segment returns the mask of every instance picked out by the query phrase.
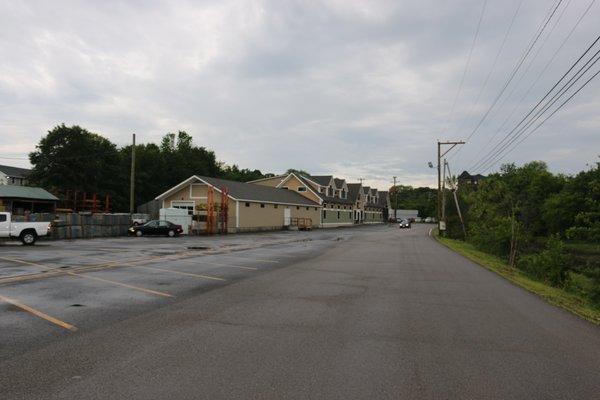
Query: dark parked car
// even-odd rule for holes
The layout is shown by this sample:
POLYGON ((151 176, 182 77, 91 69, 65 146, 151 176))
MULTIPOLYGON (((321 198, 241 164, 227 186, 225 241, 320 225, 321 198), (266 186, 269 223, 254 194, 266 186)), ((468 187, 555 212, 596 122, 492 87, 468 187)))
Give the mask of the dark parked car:
POLYGON ((129 228, 129 234, 132 235, 138 236, 138 237, 146 235, 162 235, 172 237, 179 235, 183 232, 181 225, 177 225, 172 223, 168 221, 160 220, 152 220, 144 224, 137 226, 133 226, 129 228))
POLYGON ((402 229, 406 228, 410 229, 411 227, 411 221, 407 219, 404 219, 399 222, 399 228, 402 229))

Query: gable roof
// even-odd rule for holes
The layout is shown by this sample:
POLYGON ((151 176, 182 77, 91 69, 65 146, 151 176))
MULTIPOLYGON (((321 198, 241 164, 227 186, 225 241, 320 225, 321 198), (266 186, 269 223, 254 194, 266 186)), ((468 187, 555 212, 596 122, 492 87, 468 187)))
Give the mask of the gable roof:
POLYGON ((383 207, 387 207, 388 205, 389 194, 388 191, 379 191, 378 193, 379 195, 378 204, 383 207))
POLYGON ((348 185, 347 183, 348 189, 348 198, 352 200, 352 201, 356 201, 360 192, 362 187, 362 183, 349 183, 348 185))
POLYGON ((20 178, 27 178, 31 171, 30 169, 8 166, 4 165, 0 165, 0 171, 2 172, 9 177, 20 178))
POLYGON ((318 206, 317 203, 301 195, 294 191, 242 182, 228 180, 210 177, 194 175, 160 195, 156 197, 156 201, 162 199, 191 183, 198 181, 206 183, 214 187, 220 192, 221 188, 227 187, 230 197, 235 200, 276 203, 297 205, 318 206))
MULTIPOLYGON (((348 198, 345 199, 334 197, 329 196, 323 193, 321 193, 317 191, 312 191, 324 202, 342 204, 353 204, 352 200, 348 198)), ((297 176, 297 178, 301 180, 304 183, 308 185, 308 180, 311 179, 303 176, 297 176)))
POLYGON ((336 188, 341 189, 343 186, 345 182, 345 180, 344 179, 334 178, 334 183, 336 187, 336 188))
POLYGON ((314 176, 312 175, 307 177, 310 180, 322 186, 328 186, 333 178, 333 176, 332 175, 318 176, 314 176))
POLYGON ((289 175, 287 174, 282 174, 278 175, 274 175, 269 177, 260 178, 255 180, 248 181, 245 183, 254 183, 263 181, 268 180, 279 178, 283 179, 289 175))
POLYGON ((55 196, 43 189, 38 187, 19 186, 9 185, 0 185, 0 198, 17 198, 37 200, 43 200, 58 201, 59 199, 55 196))
POLYGON ((367 186, 363 186, 362 189, 364 194, 367 195, 371 192, 370 191, 371 188, 367 186))

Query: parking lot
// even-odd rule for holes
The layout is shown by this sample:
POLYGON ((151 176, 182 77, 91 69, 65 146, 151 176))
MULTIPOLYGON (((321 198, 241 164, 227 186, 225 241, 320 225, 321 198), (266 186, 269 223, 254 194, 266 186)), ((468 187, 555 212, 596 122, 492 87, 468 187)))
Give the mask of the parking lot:
POLYGON ((182 298, 225 285, 276 268, 280 268, 301 259, 306 259, 326 248, 333 241, 348 238, 359 230, 379 229, 383 227, 365 227, 361 228, 306 232, 277 232, 235 235, 218 237, 190 237, 168 238, 159 237, 119 238, 67 241, 40 241, 35 247, 26 247, 16 243, 0 243, 0 359, 14 355, 58 337, 101 326, 168 304, 182 298))

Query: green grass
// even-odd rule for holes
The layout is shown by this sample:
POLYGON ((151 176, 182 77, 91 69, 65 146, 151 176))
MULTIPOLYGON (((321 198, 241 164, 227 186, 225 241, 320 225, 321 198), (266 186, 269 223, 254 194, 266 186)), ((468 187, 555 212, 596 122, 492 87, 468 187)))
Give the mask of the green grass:
POLYGON ((512 282, 541 297, 550 303, 565 309, 595 324, 600 325, 600 309, 589 303, 587 299, 579 294, 575 293, 571 293, 563 289, 553 287, 532 278, 524 274, 520 271, 509 267, 504 260, 476 249, 472 244, 462 241, 439 237, 435 235, 436 239, 445 246, 484 267, 502 276, 512 282))

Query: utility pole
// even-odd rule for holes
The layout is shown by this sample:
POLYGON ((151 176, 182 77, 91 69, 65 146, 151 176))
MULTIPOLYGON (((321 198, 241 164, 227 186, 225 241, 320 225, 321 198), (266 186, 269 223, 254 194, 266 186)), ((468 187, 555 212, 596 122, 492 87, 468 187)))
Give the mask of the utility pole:
POLYGON ((447 163, 446 159, 444 158, 443 164, 442 183, 442 196, 441 217, 440 221, 446 221, 445 209, 446 205, 446 172, 448 164, 447 163))
POLYGON ((443 157, 451 150, 456 146, 460 144, 464 144, 464 141, 441 141, 437 140, 437 160, 438 182, 437 205, 437 213, 438 227, 441 231, 442 226, 441 222, 442 218, 442 209, 441 211, 442 203, 442 193, 441 170, 441 158, 443 157), (451 146, 443 152, 442 151, 442 146, 451 146))
POLYGON ((131 161, 130 184, 130 213, 133 214, 135 210, 134 209, 134 201, 135 179, 135 150, 136 146, 135 135, 134 133, 132 136, 132 144, 131 161))
POLYGON ((394 216, 393 220, 396 220, 396 211, 398 207, 397 198, 398 193, 397 192, 396 182, 397 176, 393 176, 393 180, 394 198, 394 207, 391 208, 394 210, 394 216))

